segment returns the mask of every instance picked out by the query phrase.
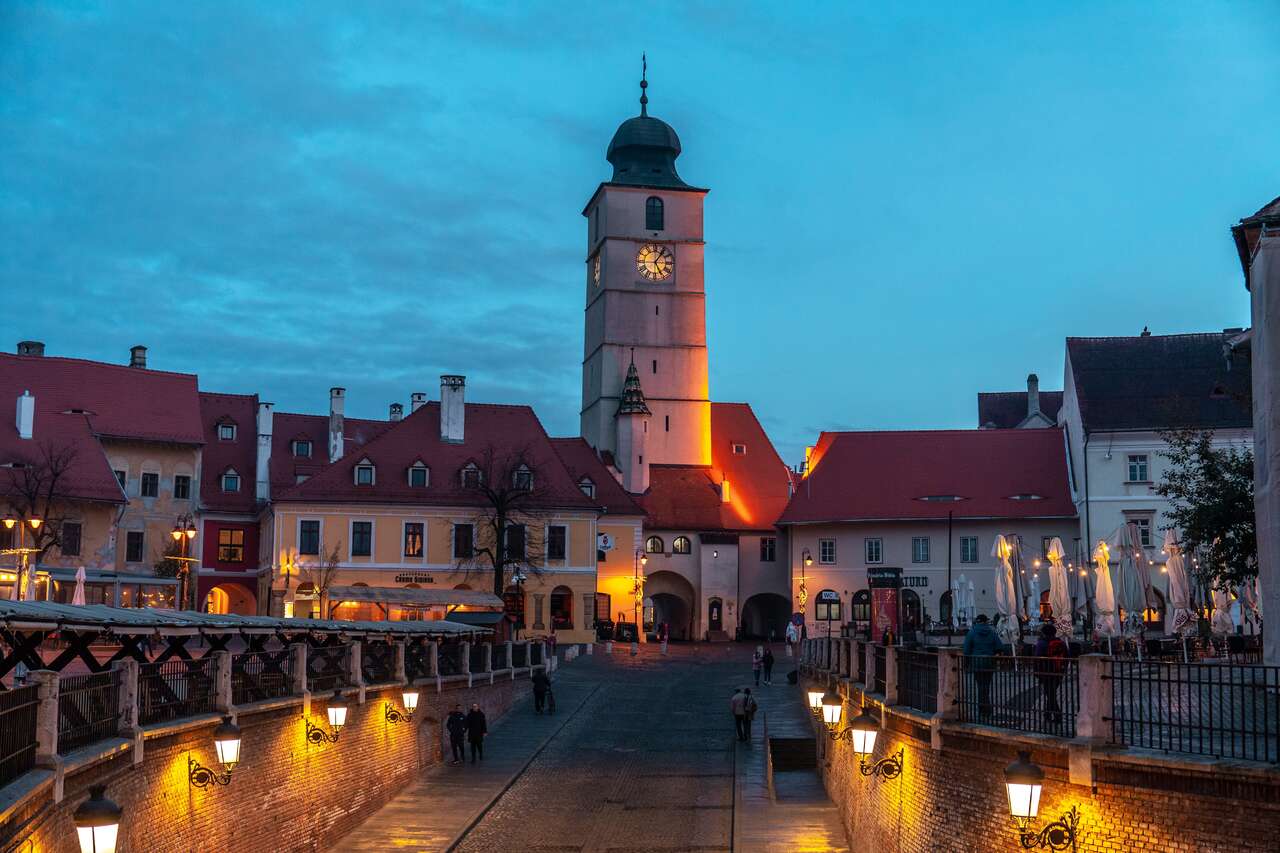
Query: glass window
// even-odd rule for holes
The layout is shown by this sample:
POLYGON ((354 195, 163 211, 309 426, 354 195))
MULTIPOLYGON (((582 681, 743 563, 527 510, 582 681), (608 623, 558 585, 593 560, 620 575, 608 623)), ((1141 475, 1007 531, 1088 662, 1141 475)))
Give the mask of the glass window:
POLYGON ((143 472, 141 476, 140 493, 142 497, 157 497, 159 489, 159 474, 154 472, 143 472))
POLYGON ((320 549, 320 520, 315 520, 300 520, 298 551, 300 555, 319 555, 320 549))
POLYGON ((176 475, 174 479, 174 499, 190 499, 191 493, 191 477, 187 475, 176 475))
POLYGON ((564 586, 559 586, 552 590, 550 597, 550 613, 552 625, 556 630, 570 630, 573 626, 572 614, 573 596, 572 590, 564 586))
POLYGON ((664 229, 664 204, 661 198, 656 197, 649 197, 646 201, 646 230, 651 231, 659 231, 664 229))
POLYGON ((471 489, 480 487, 481 481, 481 473, 478 467, 470 463, 462 469, 461 475, 462 487, 471 489))
POLYGON ((527 467, 522 465, 514 472, 513 479, 513 487, 522 490, 531 490, 533 485, 533 477, 532 473, 527 467))
POLYGON ((419 522, 412 522, 404 524, 404 557, 423 557, 424 524, 419 522))
POLYGON ((664 543, 660 536, 651 536, 646 539, 645 550, 648 553, 660 554, 664 552, 664 543))
POLYGON ((292 444, 293 455, 296 457, 310 458, 312 454, 312 441, 304 439, 295 439, 292 444))
POLYGON ((1128 482, 1149 482, 1148 457, 1146 454, 1132 454, 1128 456, 1128 465, 1127 478, 1128 482))
POLYGON ((223 562, 242 562, 244 558, 244 531, 239 529, 224 529, 219 530, 218 537, 218 561, 223 562))
POLYGON ((776 557, 777 541, 776 537, 762 537, 760 541, 760 558, 761 562, 776 562, 776 557))
POLYGON ((474 555, 474 539, 473 524, 455 524, 453 528, 453 558, 458 559, 471 559, 474 555))
POLYGON ((82 526, 77 522, 64 522, 61 529, 60 546, 60 552, 65 556, 79 556, 81 552, 82 526))
POLYGON ((505 542, 506 559, 522 560, 526 558, 526 530, 524 525, 513 525, 507 526, 505 542))
POLYGON ((226 471, 222 477, 222 490, 225 492, 238 492, 240 488, 240 476, 234 471, 226 471))
POLYGON ((1041 559, 1047 561, 1052 540, 1053 537, 1043 536, 1042 538, 1041 559))
POLYGON ((357 521, 352 523, 351 542, 351 555, 355 557, 360 556, 367 557, 371 556, 372 546, 372 522, 366 521, 357 521))
POLYGON ((113 472, 122 490, 126 489, 127 479, 127 471, 118 469, 113 472))
POLYGON ((590 498, 594 498, 596 490, 593 482, 588 479, 585 479, 580 482, 580 488, 585 495, 590 498))
POLYGON ((880 564, 883 560, 883 544, 881 538, 868 538, 864 540, 865 546, 865 561, 869 564, 880 564))
POLYGON ((426 487, 428 482, 428 470, 424 465, 416 464, 409 469, 409 484, 411 487, 420 488, 426 487))
POLYGON ((860 590, 854 593, 851 602, 851 617, 854 622, 869 622, 871 618, 871 596, 869 590, 860 590))
POLYGON ((1133 517, 1128 520, 1133 522, 1137 527, 1139 535, 1140 543, 1143 547, 1152 547, 1152 519, 1149 517, 1133 517))
POLYGON ((930 561, 930 541, 929 537, 912 537, 912 562, 917 563, 926 563, 930 561))
POLYGON ((547 559, 556 560, 567 560, 567 527, 562 525, 553 525, 548 527, 547 534, 547 559))
POLYGON ((143 561, 144 555, 144 531, 128 531, 126 535, 126 551, 125 558, 126 562, 135 563, 139 563, 143 561))
POLYGON ((746 455, 746 445, 742 443, 733 443, 731 447, 733 455, 746 455))
POLYGON ((222 423, 218 425, 218 434, 219 440, 226 441, 234 441, 236 437, 236 425, 232 423, 222 423))
POLYGON ((978 536, 962 536, 960 539, 960 561, 963 563, 976 563, 979 561, 978 550, 978 536))
POLYGON ((834 564, 836 561, 836 540, 832 539, 819 539, 819 562, 823 564, 834 564))
POLYGON ((366 464, 362 464, 356 466, 355 473, 355 483, 358 485, 373 485, 374 481, 374 466, 366 464))
POLYGON ((841 621, 842 615, 842 603, 840 597, 835 591, 828 589, 819 592, 815 605, 815 618, 820 621, 841 621))
POLYGON ((688 537, 682 536, 678 536, 673 540, 672 547, 672 553, 677 554, 691 554, 691 541, 688 537))

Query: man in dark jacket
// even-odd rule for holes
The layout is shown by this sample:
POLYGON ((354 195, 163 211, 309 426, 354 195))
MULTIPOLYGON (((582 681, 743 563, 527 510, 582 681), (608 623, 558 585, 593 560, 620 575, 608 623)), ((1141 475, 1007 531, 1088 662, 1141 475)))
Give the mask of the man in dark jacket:
POLYGON ((466 731, 466 716, 463 712, 460 704, 456 704, 446 720, 446 730, 449 736, 452 756, 450 763, 454 765, 461 764, 465 757, 464 738, 466 731))
POLYGON ((966 634, 963 645, 963 653, 967 659, 967 669, 973 673, 978 692, 979 715, 983 719, 989 718, 993 711, 991 699, 991 687, 995 663, 994 657, 1002 651, 1002 644, 996 632, 985 614, 979 614, 973 625, 966 634))
POLYGON ((1060 726, 1062 722, 1062 711, 1059 701, 1059 691, 1067 666, 1069 649, 1062 639, 1056 637, 1056 627, 1051 623, 1046 623, 1042 628, 1034 650, 1034 656, 1039 659, 1036 663, 1036 675, 1045 697, 1044 710, 1047 723, 1054 726, 1060 726))
POLYGON ((551 682, 543 670, 538 670, 532 678, 532 685, 534 698, 535 710, 536 714, 542 714, 545 704, 546 698, 551 686, 551 682))
POLYGON ((466 716, 465 723, 471 754, 471 763, 474 765, 478 759, 483 761, 483 740, 487 732, 487 724, 486 717, 478 704, 473 704, 470 711, 466 716))

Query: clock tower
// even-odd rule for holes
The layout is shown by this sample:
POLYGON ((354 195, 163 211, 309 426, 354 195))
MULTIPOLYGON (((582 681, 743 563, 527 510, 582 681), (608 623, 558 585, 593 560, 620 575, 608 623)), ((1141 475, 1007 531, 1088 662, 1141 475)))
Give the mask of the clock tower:
POLYGON ((648 477, 635 475, 635 469, 653 464, 709 465, 711 461, 708 368, 705 327, 703 203, 707 191, 684 183, 674 165, 682 147, 673 128, 647 113, 647 79, 641 80, 640 114, 621 123, 605 155, 613 168, 612 179, 601 184, 582 211, 587 220, 582 435, 595 449, 613 453, 626 483, 647 483, 648 477), (647 410, 638 422, 634 407, 624 406, 624 386, 633 397, 639 384, 647 410))

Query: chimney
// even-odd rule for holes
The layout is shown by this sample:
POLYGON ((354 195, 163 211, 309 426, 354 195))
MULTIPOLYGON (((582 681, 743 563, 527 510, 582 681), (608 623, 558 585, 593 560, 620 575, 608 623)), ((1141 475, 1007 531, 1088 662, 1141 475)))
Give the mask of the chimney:
POLYGON ((402 421, 404 408, 402 404, 398 403, 391 403, 389 409, 389 420, 393 422, 402 421))
POLYGON ((1028 375, 1027 380, 1027 417, 1030 418, 1036 415, 1040 414, 1039 395, 1039 383, 1038 376, 1033 373, 1028 375))
POLYGON ((442 375, 440 379, 441 385, 440 412, 440 432, 441 440, 450 443, 460 443, 464 442, 465 406, 465 377, 458 375, 442 375))
POLYGON ((133 368, 145 369, 147 366, 146 359, 147 347, 140 345, 136 345, 130 348, 130 359, 129 366, 133 368))
POLYGON ((16 427, 20 438, 26 440, 32 440, 35 409, 35 399, 28 390, 24 390, 24 394, 17 398, 16 415, 16 427))
POLYGON ((344 415, 345 389, 340 387, 332 387, 330 391, 329 436, 329 462, 336 462, 342 457, 344 450, 344 415))
POLYGON ((728 504, 732 502, 731 493, 730 482, 728 478, 723 478, 721 485, 721 498, 723 504, 728 504))
POLYGON ((44 356, 45 348, 45 343, 38 341, 20 341, 17 345, 17 355, 24 356, 40 357, 44 356))
POLYGON ((257 412, 257 445, 256 468, 256 487, 255 491, 256 499, 261 502, 268 502, 270 498, 270 482, 269 469, 272 447, 273 419, 273 403, 265 402, 259 402, 257 412))
POLYGON ((411 396, 410 413, 418 412, 417 411, 427 403, 427 394, 424 392, 412 392, 411 396))

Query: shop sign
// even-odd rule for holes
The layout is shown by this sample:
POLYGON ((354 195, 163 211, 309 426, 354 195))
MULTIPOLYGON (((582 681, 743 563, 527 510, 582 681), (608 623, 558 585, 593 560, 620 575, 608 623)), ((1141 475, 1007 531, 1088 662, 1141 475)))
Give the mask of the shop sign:
POLYGON ((398 573, 393 580, 397 583, 434 583, 434 579, 431 574, 420 572, 398 573))

